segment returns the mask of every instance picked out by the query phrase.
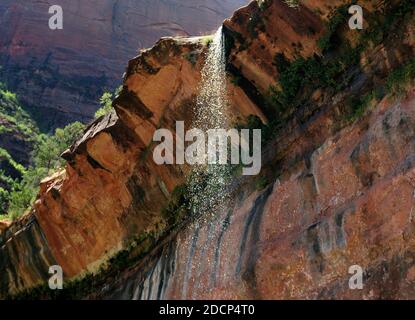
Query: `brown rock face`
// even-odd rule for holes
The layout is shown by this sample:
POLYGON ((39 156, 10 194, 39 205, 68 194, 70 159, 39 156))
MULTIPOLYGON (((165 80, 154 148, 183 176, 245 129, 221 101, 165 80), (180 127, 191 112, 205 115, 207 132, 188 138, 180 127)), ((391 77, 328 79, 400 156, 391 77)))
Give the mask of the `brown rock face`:
POLYGON ((13 91, 17 93, 39 123, 42 129, 56 128, 77 120, 89 121, 97 108, 97 101, 104 90, 112 90, 120 84, 125 62, 136 54, 138 49, 149 47, 162 36, 177 35, 197 35, 215 30, 232 11, 248 2, 244 0, 208 1, 182 0, 155 1, 105 0, 82 1, 64 0, 55 1, 54 5, 61 5, 63 9, 64 29, 51 31, 48 26, 49 14, 49 4, 44 2, 21 0, 5 0, 0 3, 0 29, 2 33, 0 40, 0 53, 1 79, 6 82, 13 91))
POLYGON ((33 285, 42 284, 44 280, 48 278, 49 266, 56 265, 56 261, 52 256, 43 232, 33 215, 31 215, 15 223, 10 227, 8 223, 0 221, 0 268, 4 271, 0 279, 0 295, 4 296, 17 290, 21 290, 25 284, 31 283, 33 285))
POLYGON ((10 223, 7 221, 0 221, 0 232, 4 232, 2 231, 6 230, 10 223))
POLYGON ((235 12, 232 18, 225 21, 224 25, 236 39, 242 39, 242 41, 237 41, 236 49, 231 57, 232 65, 238 69, 244 77, 254 84, 256 88, 265 93, 273 83, 274 85, 277 72, 274 62, 274 58, 277 53, 284 53, 290 60, 299 55, 307 57, 317 51, 316 40, 322 35, 323 29, 323 25, 322 21, 312 10, 302 5, 300 9, 294 9, 290 8, 282 1, 268 1, 269 5, 266 10, 261 10, 256 1, 252 1, 250 5, 235 12), (297 10, 302 10, 300 15, 297 10))
MULTIPOLYGON (((94 289, 88 298, 145 299, 221 298, 234 299, 339 299, 415 298, 414 252, 415 129, 415 92, 413 82, 408 82, 403 96, 383 95, 354 121, 349 120, 349 97, 367 95, 377 86, 384 86, 392 70, 412 60, 415 51, 413 10, 410 16, 379 44, 366 46, 358 68, 351 67, 354 76, 341 92, 321 87, 310 94, 310 101, 299 108, 279 129, 263 151, 263 169, 259 177, 235 177, 231 187, 232 198, 227 207, 196 223, 189 223, 172 231, 141 260, 94 289), (359 265, 363 271, 363 290, 350 290, 349 267, 359 265), (259 178, 266 178, 266 187, 259 178)), ((114 102, 115 111, 91 125, 82 139, 63 155, 68 162, 65 170, 42 182, 40 195, 32 213, 9 228, 17 237, 5 242, 0 260, 6 272, 0 275, 3 292, 15 292, 46 280, 42 272, 51 261, 61 264, 68 279, 88 271, 96 271, 100 264, 120 248, 125 248, 128 240, 144 231, 158 232, 165 229, 165 221, 160 212, 175 187, 182 182, 189 168, 177 166, 156 166, 151 157, 153 132, 158 127, 174 129, 175 120, 191 121, 193 100, 197 93, 206 47, 200 38, 164 39, 129 63, 122 93, 114 102), (32 270, 18 263, 40 256, 27 240, 30 229, 24 227, 26 221, 36 221, 36 235, 44 235, 35 247, 49 253, 32 270)), ((261 94, 273 77, 279 77, 271 62, 280 47, 289 58, 295 56, 284 43, 304 41, 304 56, 322 55, 315 42, 319 36, 306 36, 298 21, 313 27, 317 34, 324 34, 324 20, 328 15, 328 1, 305 1, 302 8, 292 9, 276 0, 261 12, 255 3, 238 12, 225 24, 226 34, 235 45, 228 47, 229 72, 239 71, 241 86, 229 83, 229 103, 235 123, 252 114, 265 120, 261 94), (281 35, 280 45, 272 47, 266 34, 282 21, 273 17, 292 22, 292 29, 281 35), (254 30, 258 35, 253 38, 238 17, 253 14, 264 15, 264 26, 254 30), (259 60, 250 58, 256 51, 249 47, 264 48, 259 60), (323 10, 320 14, 313 5, 323 10)), ((353 38, 351 32, 344 32, 343 38, 353 38)))

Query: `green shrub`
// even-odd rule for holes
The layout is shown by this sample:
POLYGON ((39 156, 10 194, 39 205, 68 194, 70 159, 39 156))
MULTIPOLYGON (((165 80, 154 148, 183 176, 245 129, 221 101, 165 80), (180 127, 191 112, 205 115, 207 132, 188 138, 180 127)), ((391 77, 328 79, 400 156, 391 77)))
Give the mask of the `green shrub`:
POLYGON ((331 50, 337 43, 336 39, 338 36, 339 29, 343 26, 347 26, 347 21, 349 17, 348 11, 349 5, 340 6, 330 18, 326 25, 326 33, 318 40, 317 44, 320 49, 324 52, 331 50))
POLYGON ((112 110, 112 103, 113 97, 112 93, 108 92, 105 92, 100 99, 101 108, 96 111, 95 116, 96 119, 106 115, 107 114, 112 110))
POLYGON ((346 77, 348 68, 353 65, 358 64, 360 52, 360 48, 352 48, 346 44, 343 52, 336 60, 332 59, 323 59, 317 56, 313 56, 307 59, 300 57, 291 62, 287 61, 283 54, 277 54, 274 60, 274 62, 279 72, 279 87, 271 87, 267 99, 267 103, 270 109, 273 110, 278 118, 283 119, 291 115, 294 109, 302 100, 301 95, 307 100, 307 94, 311 94, 315 89, 320 88, 331 89, 334 93, 342 90, 349 83, 350 79, 346 77))
POLYGON ((10 197, 9 192, 1 187, 0 188, 0 217, 3 215, 5 215, 8 209, 8 205, 10 197))
POLYGON ((214 37, 213 35, 207 35, 209 36, 205 36, 201 38, 201 40, 204 46, 209 46, 213 43, 214 37))
POLYGON ((25 171, 25 168, 21 165, 16 162, 5 149, 1 148, 0 149, 0 160, 5 160, 18 172, 23 175, 25 171))
POLYGON ((300 0, 284 0, 285 3, 290 7, 295 8, 299 6, 300 2, 300 0))
POLYGON ((269 182, 268 178, 265 176, 260 176, 260 177, 256 179, 255 186, 256 190, 259 191, 263 190, 264 189, 268 186, 269 182))
MULTIPOLYGON (((381 14, 377 11, 369 17, 367 23, 371 27, 363 33, 363 40, 370 42, 375 46, 380 44, 385 38, 389 33, 390 29, 399 29, 399 25, 403 25, 406 19, 410 19, 415 8, 415 2, 412 0, 402 0, 397 3, 390 1, 385 1, 383 11, 383 12, 387 14, 381 14)), ((404 36, 404 32, 401 32, 400 36, 404 36)))
POLYGON ((163 217, 167 222, 168 226, 174 226, 184 218, 186 214, 189 204, 190 199, 188 197, 188 186, 185 184, 183 184, 178 186, 174 189, 172 193, 168 204, 163 208, 161 212, 163 217))
POLYGON ((386 84, 386 89, 388 93, 398 96, 402 96, 405 92, 405 88, 410 82, 414 80, 415 76, 415 59, 410 61, 391 72, 387 79, 386 84))
POLYGON ((378 98, 378 95, 375 90, 370 92, 360 97, 358 96, 354 96, 348 99, 348 103, 351 109, 351 113, 348 120, 353 121, 357 120, 358 119, 363 115, 370 105, 373 100, 378 98))
MULTIPOLYGON (((84 125, 76 121, 62 129, 57 129, 54 135, 50 136, 42 134, 37 137, 35 147, 32 156, 33 165, 26 170, 20 165, 15 163, 16 168, 22 172, 22 177, 21 181, 16 181, 10 182, 11 189, 6 198, 7 204, 3 203, 2 207, 7 209, 9 217, 13 219, 23 214, 29 208, 30 208, 38 193, 40 183, 42 179, 53 173, 64 165, 64 161, 60 156, 80 135, 84 129, 84 125)), ((0 149, 0 155, 5 152, 0 149)))
MULTIPOLYGON (((5 85, 3 83, 0 89, 0 117, 4 119, 8 122, 14 126, 14 129, 19 132, 30 140, 38 133, 38 129, 34 122, 31 118, 29 114, 25 111, 19 103, 17 98, 15 94, 5 89, 5 85)), ((12 131, 13 129, 9 128, 8 131, 12 131)), ((4 128, 1 132, 6 132, 4 128)))
POLYGON ((101 108, 96 111, 95 115, 95 119, 97 119, 108 114, 113 109, 112 104, 113 99, 119 95, 123 88, 123 86, 119 86, 115 91, 114 93, 106 92, 104 92, 100 99, 100 102, 101 108))

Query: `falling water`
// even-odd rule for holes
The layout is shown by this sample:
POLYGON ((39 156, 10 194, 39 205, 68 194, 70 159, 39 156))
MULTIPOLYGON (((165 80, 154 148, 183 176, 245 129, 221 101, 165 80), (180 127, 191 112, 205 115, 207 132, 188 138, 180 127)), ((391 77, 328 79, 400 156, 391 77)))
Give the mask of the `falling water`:
MULTIPOLYGON (((225 46, 224 35, 221 27, 215 34, 212 42, 209 47, 204 65, 201 72, 201 80, 194 113, 193 127, 200 129, 206 134, 209 129, 228 129, 229 125, 227 93, 226 68, 225 46)), ((192 172, 190 180, 191 206, 192 212, 203 219, 208 219, 207 215, 213 215, 225 201, 227 196, 227 182, 229 175, 229 167, 225 165, 211 165, 204 166, 196 166, 192 172)))
MULTIPOLYGON (((219 270, 222 261, 221 248, 223 237, 230 221, 229 199, 228 184, 230 173, 229 166, 217 164, 219 165, 202 165, 194 166, 189 177, 190 210, 194 219, 175 240, 165 247, 156 262, 147 273, 144 279, 130 285, 128 290, 122 290, 123 293, 134 292, 133 299, 163 299, 174 294, 182 299, 195 298, 197 293, 211 291, 219 279, 228 278, 233 272, 219 270)), ((206 55, 206 60, 202 70, 198 96, 194 110, 194 116, 192 127, 202 130, 206 134, 209 129, 228 129, 230 126, 227 96, 226 65, 224 39, 221 27, 215 35, 206 55)))
POLYGON ((194 127, 201 129, 205 131, 217 128, 226 128, 228 125, 227 102, 226 62, 225 51, 224 37, 221 26, 216 33, 211 44, 210 44, 205 63, 201 72, 202 76, 197 99, 195 111, 195 116, 193 120, 194 127))

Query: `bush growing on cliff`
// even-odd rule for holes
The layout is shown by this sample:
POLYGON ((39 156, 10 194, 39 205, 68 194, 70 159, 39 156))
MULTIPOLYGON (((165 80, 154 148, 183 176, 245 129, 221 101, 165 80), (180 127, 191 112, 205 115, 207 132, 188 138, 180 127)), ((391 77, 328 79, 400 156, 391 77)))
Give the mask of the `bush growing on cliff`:
POLYGON ((202 37, 202 40, 201 40, 204 46, 209 46, 213 43, 214 37, 213 35, 209 35, 202 37))
POLYGON ((101 108, 96 111, 95 116, 96 119, 101 118, 99 117, 104 116, 107 114, 112 110, 112 106, 113 94, 109 92, 105 92, 100 99, 100 102, 101 108))
POLYGON ((9 192, 1 187, 0 188, 0 216, 6 212, 7 212, 8 208, 9 194, 9 192))
POLYGON ((64 160, 61 158, 61 154, 74 142, 80 137, 85 127, 81 122, 75 122, 62 129, 56 129, 55 134, 51 136, 43 134, 39 135, 33 152, 33 162, 35 168, 45 168, 49 173, 53 173, 53 171, 60 168, 64 164, 64 160))
POLYGON ((414 80, 415 76, 415 58, 400 67, 391 72, 387 79, 386 86, 387 92, 398 96, 402 96, 405 92, 405 88, 410 82, 414 80))
POLYGON ((325 88, 337 92, 343 89, 347 85, 350 80, 347 75, 347 71, 351 66, 359 64, 360 48, 352 48, 346 43, 343 52, 339 55, 337 59, 324 59, 316 55, 309 58, 300 57, 293 61, 288 61, 282 53, 277 54, 274 60, 274 64, 279 72, 279 87, 275 86, 271 87, 267 102, 270 108, 276 112, 277 117, 281 120, 285 119, 290 116, 297 106, 304 100, 308 100, 308 96, 317 88, 325 88))
POLYGON ((113 99, 119 95, 123 88, 123 86, 119 86, 115 91, 114 93, 108 92, 104 92, 100 99, 100 102, 101 108, 96 111, 95 115, 95 119, 97 119, 108 114, 113 109, 112 104, 113 99))
POLYGON ((299 6, 300 2, 300 0, 284 0, 285 3, 290 7, 295 8, 299 6))
POLYGON ((31 139, 37 135, 38 129, 28 113, 23 109, 18 100, 15 94, 7 90, 4 83, 0 83, 0 117, 8 122, 14 129, 9 128, 9 131, 14 130, 20 133, 28 139, 31 139))
POLYGON ((326 28, 326 33, 318 40, 317 44, 323 53, 330 50, 335 47, 338 43, 338 33, 339 29, 343 26, 343 27, 347 26, 347 20, 349 16, 348 11, 349 5, 343 5, 337 9, 327 23, 326 28))
POLYGON ((171 195, 169 203, 162 210, 162 216, 167 222, 168 226, 173 226, 177 224, 180 220, 184 218, 186 212, 189 205, 188 192, 188 188, 186 184, 184 184, 176 187, 173 191, 171 195))
POLYGON ((44 134, 38 135, 32 157, 33 165, 26 170, 22 167, 23 172, 21 181, 14 181, 12 188, 6 198, 7 204, 3 204, 3 207, 7 207, 9 218, 13 219, 23 214, 31 206, 37 195, 39 186, 41 180, 54 172, 63 166, 64 161, 60 156, 80 135, 84 129, 84 125, 76 121, 62 129, 57 129, 54 135, 50 136, 44 134))

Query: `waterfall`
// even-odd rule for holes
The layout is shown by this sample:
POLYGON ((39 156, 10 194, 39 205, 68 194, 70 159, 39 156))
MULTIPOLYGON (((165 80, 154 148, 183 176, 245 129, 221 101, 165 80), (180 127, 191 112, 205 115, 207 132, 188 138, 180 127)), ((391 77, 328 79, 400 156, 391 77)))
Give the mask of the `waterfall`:
POLYGON ((193 121, 194 127, 201 129, 205 131, 217 128, 226 128, 228 125, 227 102, 226 62, 225 51, 225 44, 224 37, 221 26, 214 36, 213 40, 210 45, 207 53, 206 60, 201 72, 201 80, 199 88, 199 93, 197 97, 195 112, 195 117, 193 121))
MULTIPOLYGON (((165 247, 155 261, 150 263, 151 267, 143 272, 132 276, 111 298, 130 296, 135 299, 163 299, 171 297, 186 299, 192 299, 202 292, 206 294, 210 292, 216 284, 233 276, 234 271, 231 266, 224 266, 221 247, 224 241, 225 233, 230 223, 232 211, 229 207, 229 196, 228 185, 230 174, 229 166, 220 164, 214 165, 197 165, 192 167, 192 171, 188 179, 188 188, 190 199, 190 213, 194 218, 175 239, 165 247)), ((194 109, 193 127, 201 130, 206 134, 209 129, 229 129, 230 125, 227 95, 226 64, 224 35, 221 27, 215 35, 206 53, 206 59, 201 72, 201 79, 194 109)))
MULTIPOLYGON (((227 92, 226 67, 225 40, 221 26, 214 36, 212 41, 209 46, 204 65, 201 72, 201 80, 194 110, 193 128, 201 129, 206 135, 209 129, 229 129, 229 118, 227 92)), ((225 202, 227 195, 227 183, 229 176, 229 167, 226 165, 211 165, 204 166, 194 166, 190 179, 191 211, 202 219, 208 219, 207 215, 213 215, 216 210, 225 202)))

